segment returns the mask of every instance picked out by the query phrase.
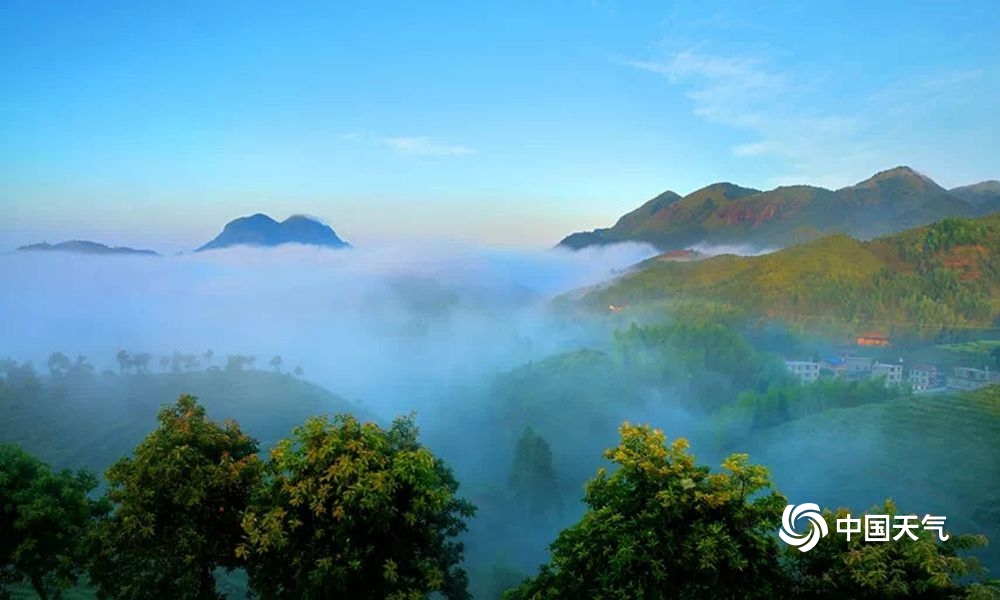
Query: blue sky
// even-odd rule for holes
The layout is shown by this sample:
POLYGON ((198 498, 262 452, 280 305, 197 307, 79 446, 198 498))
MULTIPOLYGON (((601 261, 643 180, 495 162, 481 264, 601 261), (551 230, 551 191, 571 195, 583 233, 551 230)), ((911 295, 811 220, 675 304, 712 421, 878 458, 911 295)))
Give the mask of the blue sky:
POLYGON ((1000 2, 693 3, 592 1, 335 3, 229 2, 59 2, 4 0, 0 13, 0 246, 81 237, 178 251, 205 242, 230 218, 262 210, 277 218, 300 212, 321 217, 352 243, 367 244, 400 237, 444 237, 491 244, 540 247, 551 245, 568 232, 611 224, 619 215, 667 188, 683 194, 720 179, 762 189, 799 181, 840 188, 897 164, 909 164, 947 187, 1000 177, 1000 35, 1000 2))

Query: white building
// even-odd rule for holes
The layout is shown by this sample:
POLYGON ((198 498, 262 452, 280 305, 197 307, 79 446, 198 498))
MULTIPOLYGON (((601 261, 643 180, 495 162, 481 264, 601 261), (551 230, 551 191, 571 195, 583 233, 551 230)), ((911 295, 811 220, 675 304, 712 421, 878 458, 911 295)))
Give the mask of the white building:
POLYGON ((920 364, 910 367, 908 375, 908 382, 914 391, 924 391, 934 386, 938 379, 937 372, 937 368, 931 365, 920 364))
POLYGON ((872 378, 883 378, 887 387, 894 386, 900 386, 902 383, 903 368, 902 364, 885 363, 875 362, 872 367, 871 372, 872 378))
POLYGON ((954 375, 947 378, 947 388, 955 390, 975 390, 993 384, 1000 383, 1000 378, 997 373, 989 371, 988 369, 980 369, 965 367, 956 367, 954 370, 954 375))
POLYGON ((849 380, 854 381, 869 378, 872 374, 873 368, 876 363, 875 360, 869 357, 849 356, 843 356, 844 366, 842 373, 849 380))
POLYGON ((803 383, 811 383, 815 382, 819 379, 820 371, 820 363, 809 361, 791 361, 785 360, 786 369, 803 383))

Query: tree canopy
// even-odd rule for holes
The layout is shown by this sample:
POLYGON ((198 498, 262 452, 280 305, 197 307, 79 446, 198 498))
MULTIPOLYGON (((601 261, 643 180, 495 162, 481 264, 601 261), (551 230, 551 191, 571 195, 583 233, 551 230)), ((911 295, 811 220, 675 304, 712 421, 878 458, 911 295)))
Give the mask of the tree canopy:
POLYGON ((120 599, 171 598, 197 600, 221 597, 215 588, 214 569, 242 566, 235 551, 242 534, 241 517, 254 487, 258 484, 262 469, 257 442, 242 432, 234 421, 221 425, 210 420, 194 396, 183 395, 174 405, 163 406, 158 415, 159 426, 140 443, 133 456, 120 460, 107 470, 108 494, 115 511, 93 529, 89 540, 93 554, 91 577, 102 596, 120 599))
POLYGON ((620 428, 620 445, 604 453, 618 468, 611 475, 603 467, 587 485, 584 500, 589 509, 580 521, 563 531, 551 546, 551 561, 539 574, 505 596, 507 600, 574 598, 771 598, 779 590, 782 581, 774 532, 786 500, 773 490, 765 468, 749 464, 747 455, 732 455, 722 463, 725 472, 713 473, 706 467, 697 465, 684 438, 667 445, 664 433, 647 426, 625 424, 620 428))
POLYGON ((96 476, 85 470, 53 472, 50 467, 11 444, 0 444, 0 597, 4 597, 6 584, 27 580, 41 599, 58 596, 59 590, 75 583, 82 571, 83 560, 79 541, 92 519, 104 510, 103 503, 90 500, 87 495, 97 484, 96 476))
POLYGON ((362 423, 348 415, 310 419, 272 450, 264 485, 243 520, 247 541, 238 548, 241 556, 247 557, 251 588, 265 599, 296 598, 420 599, 435 591, 451 599, 467 598, 466 575, 460 566, 464 549, 454 538, 465 529, 464 518, 473 515, 473 505, 455 496, 459 484, 444 463, 419 444, 412 418, 397 418, 388 430, 373 423, 362 423))

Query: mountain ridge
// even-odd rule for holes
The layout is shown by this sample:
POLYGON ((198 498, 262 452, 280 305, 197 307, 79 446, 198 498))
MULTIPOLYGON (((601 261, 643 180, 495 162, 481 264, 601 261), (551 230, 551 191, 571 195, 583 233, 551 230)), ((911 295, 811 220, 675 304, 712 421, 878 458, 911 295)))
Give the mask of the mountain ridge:
POLYGON ((714 183, 683 196, 670 191, 662 193, 619 218, 612 227, 572 233, 557 245, 577 249, 588 246, 630 241, 647 242, 664 251, 682 250, 698 244, 757 244, 783 247, 839 232, 863 239, 870 239, 934 222, 947 217, 973 217, 1000 210, 1000 192, 994 208, 991 192, 977 189, 963 194, 968 197, 975 193, 986 194, 983 202, 977 205, 962 197, 963 191, 953 193, 940 186, 927 176, 909 167, 899 166, 876 173, 861 182, 835 190, 804 184, 780 186, 771 190, 763 191, 726 182, 714 183))

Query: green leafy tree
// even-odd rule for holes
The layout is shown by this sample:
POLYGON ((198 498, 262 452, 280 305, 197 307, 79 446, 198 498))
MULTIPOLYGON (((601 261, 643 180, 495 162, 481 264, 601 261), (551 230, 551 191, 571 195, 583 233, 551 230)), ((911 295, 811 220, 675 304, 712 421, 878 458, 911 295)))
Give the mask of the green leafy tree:
POLYGON ((0 449, 0 598, 6 584, 27 580, 41 599, 58 598, 61 590, 75 583, 81 573, 81 554, 79 541, 92 520, 104 510, 104 504, 90 500, 87 495, 97 484, 96 476, 84 470, 54 472, 45 464, 11 444, 1 444, 0 449))
POLYGON ((619 467, 612 475, 602 468, 587 485, 584 500, 590 508, 580 521, 562 532, 551 546, 551 560, 536 576, 505 595, 506 600, 581 598, 707 599, 780 597, 783 579, 778 559, 779 550, 774 533, 786 501, 779 493, 768 490, 771 486, 766 468, 749 464, 746 455, 731 455, 721 464, 726 472, 712 473, 708 467, 697 465, 684 438, 667 445, 664 434, 647 426, 633 426, 627 423, 622 426, 620 444, 604 454, 619 467))
POLYGON ((108 496, 116 510, 94 530, 91 541, 93 557, 90 576, 103 596, 121 599, 218 599, 213 572, 217 567, 232 569, 243 565, 234 552, 242 536, 241 519, 253 488, 259 483, 263 465, 257 454, 259 445, 231 421, 221 425, 208 419, 195 397, 184 395, 174 405, 165 405, 158 414, 159 426, 139 444, 133 457, 122 459, 107 470, 108 496))
POLYGON ((545 439, 538 435, 529 426, 524 432, 517 443, 509 480, 509 484, 515 500, 529 518, 536 518, 550 512, 559 512, 562 508, 562 502, 559 491, 558 484, 552 464, 552 454, 549 445, 545 439))
MULTIPOLYGON (((919 539, 915 540, 904 534, 900 539, 887 542, 865 542, 863 533, 850 536, 842 533, 835 534, 837 520, 849 517, 848 510, 842 508, 834 512, 827 509, 823 514, 831 533, 808 552, 803 553, 792 547, 786 549, 785 556, 792 580, 789 593, 792 597, 813 600, 868 600, 897 599, 918 600, 1000 598, 1000 589, 973 580, 986 574, 974 558, 959 556, 959 552, 987 545, 985 536, 947 534, 947 541, 939 541, 937 532, 919 527, 919 519, 910 522, 918 527, 910 531, 919 539)), ((893 517, 900 514, 892 500, 887 500, 884 506, 874 508, 869 514, 889 515, 891 525, 897 524, 893 517)), ((849 515, 862 521, 857 525, 863 529, 864 515, 849 515)), ((899 534, 898 530, 892 529, 891 536, 899 534)))
POLYGON ((474 506, 455 496, 458 484, 448 467, 417 441, 417 431, 411 418, 398 418, 387 431, 372 423, 362 424, 350 415, 340 415, 331 420, 313 417, 272 450, 264 486, 243 520, 247 540, 238 551, 247 557, 251 588, 265 599, 316 599, 323 598, 384 599, 422 599, 435 590, 450 599, 468 598, 466 573, 460 568, 464 547, 453 539, 465 529, 464 518, 474 514, 474 506))

